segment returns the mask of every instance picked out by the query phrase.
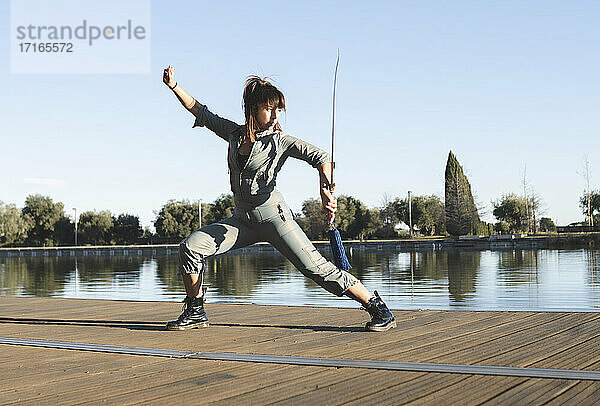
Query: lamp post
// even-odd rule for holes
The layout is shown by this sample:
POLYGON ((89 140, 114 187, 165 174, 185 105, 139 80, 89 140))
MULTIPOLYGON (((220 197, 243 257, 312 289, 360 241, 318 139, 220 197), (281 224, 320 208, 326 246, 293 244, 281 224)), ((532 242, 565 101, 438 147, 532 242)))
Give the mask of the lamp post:
POLYGON ((74 238, 75 242, 75 246, 79 245, 78 244, 77 239, 77 222, 78 224, 77 217, 77 209, 75 208, 73 208, 74 212, 74 216, 75 232, 74 238))
POLYGON ((408 204, 409 224, 409 234, 411 240, 413 237, 412 217, 411 208, 412 204, 411 191, 408 191, 408 204))
POLYGON ((198 206, 199 224, 199 230, 202 226, 202 208, 201 210, 202 199, 199 199, 198 206))

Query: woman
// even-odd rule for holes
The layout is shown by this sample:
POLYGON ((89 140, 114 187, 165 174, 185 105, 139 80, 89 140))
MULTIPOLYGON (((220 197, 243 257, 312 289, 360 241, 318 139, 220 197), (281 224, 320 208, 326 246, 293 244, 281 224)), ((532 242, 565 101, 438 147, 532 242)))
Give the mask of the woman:
POLYGON ((184 107, 196 117, 193 127, 204 126, 228 142, 228 161, 231 187, 235 204, 234 216, 195 231, 182 241, 179 250, 179 266, 186 292, 183 311, 179 318, 167 323, 167 330, 182 330, 208 326, 208 320, 203 305, 202 284, 206 258, 262 241, 268 241, 287 258, 305 275, 330 292, 339 296, 346 296, 360 303, 372 317, 365 327, 371 331, 385 331, 396 326, 394 317, 377 293, 373 296, 353 275, 336 267, 318 252, 295 221, 282 196, 275 188, 277 174, 288 157, 292 157, 306 161, 319 171, 319 186, 322 203, 332 221, 336 210, 336 201, 329 189, 332 170, 331 159, 326 152, 303 141, 283 133, 278 121, 281 111, 286 109, 284 95, 269 82, 258 77, 250 77, 246 82, 243 94, 245 125, 239 125, 214 114, 183 90, 175 81, 173 67, 169 66, 163 72, 163 81, 175 94, 184 107))

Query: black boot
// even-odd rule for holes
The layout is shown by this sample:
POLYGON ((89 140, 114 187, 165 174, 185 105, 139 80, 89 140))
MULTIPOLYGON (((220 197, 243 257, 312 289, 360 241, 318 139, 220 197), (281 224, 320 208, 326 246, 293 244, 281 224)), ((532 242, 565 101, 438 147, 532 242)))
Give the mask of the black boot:
POLYGON ((203 306, 204 301, 203 297, 195 298, 186 297, 184 300, 183 311, 177 320, 169 321, 166 325, 166 330, 185 330, 195 328, 209 327, 209 325, 207 316, 203 306))
POLYGON ((397 326, 396 324, 394 316, 380 297, 377 291, 375 291, 373 296, 364 307, 367 312, 371 315, 371 321, 367 322, 364 328, 369 331, 386 331, 397 326))

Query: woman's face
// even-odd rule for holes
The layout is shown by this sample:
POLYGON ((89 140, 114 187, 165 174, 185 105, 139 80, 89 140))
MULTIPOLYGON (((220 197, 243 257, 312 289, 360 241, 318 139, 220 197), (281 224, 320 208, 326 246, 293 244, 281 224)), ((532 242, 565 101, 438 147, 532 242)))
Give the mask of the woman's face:
POLYGON ((273 130, 277 123, 281 112, 281 108, 276 107, 267 105, 260 105, 257 109, 256 120, 259 126, 261 131, 268 130, 273 130))

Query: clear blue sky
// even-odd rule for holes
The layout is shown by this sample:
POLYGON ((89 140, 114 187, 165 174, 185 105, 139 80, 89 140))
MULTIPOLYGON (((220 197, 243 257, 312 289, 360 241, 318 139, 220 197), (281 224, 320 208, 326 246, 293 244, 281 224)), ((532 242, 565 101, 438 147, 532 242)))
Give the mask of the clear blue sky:
MULTIPOLYGON (((242 122, 241 89, 248 74, 271 75, 287 97, 288 111, 281 120, 285 131, 327 149, 330 141, 332 77, 337 47, 341 49, 336 126, 337 193, 354 195, 372 208, 380 204, 383 194, 405 197, 406 193, 443 195, 445 161, 451 149, 464 167, 479 201, 491 209, 490 201, 508 192, 522 193, 521 180, 525 164, 529 181, 543 200, 547 215, 561 225, 583 219, 577 202, 585 186, 580 172, 584 153, 590 158, 593 188, 599 185, 600 71, 600 3, 593 1, 482 1, 280 2, 214 2, 196 1, 152 2, 151 45, 151 74, 62 74, 10 74, 9 48, 10 2, 1 2, 0 47, 1 131, 0 200, 22 207, 27 194, 41 193, 64 203, 68 212, 106 209, 139 215, 144 225, 149 225, 158 209, 169 199, 214 200, 219 194, 229 192, 225 143, 205 129, 191 129, 192 119, 161 81, 162 68, 172 64, 179 84, 216 113, 242 122)), ((299 211, 303 200, 317 196, 317 172, 302 162, 289 160, 277 181, 293 210, 299 211)))

